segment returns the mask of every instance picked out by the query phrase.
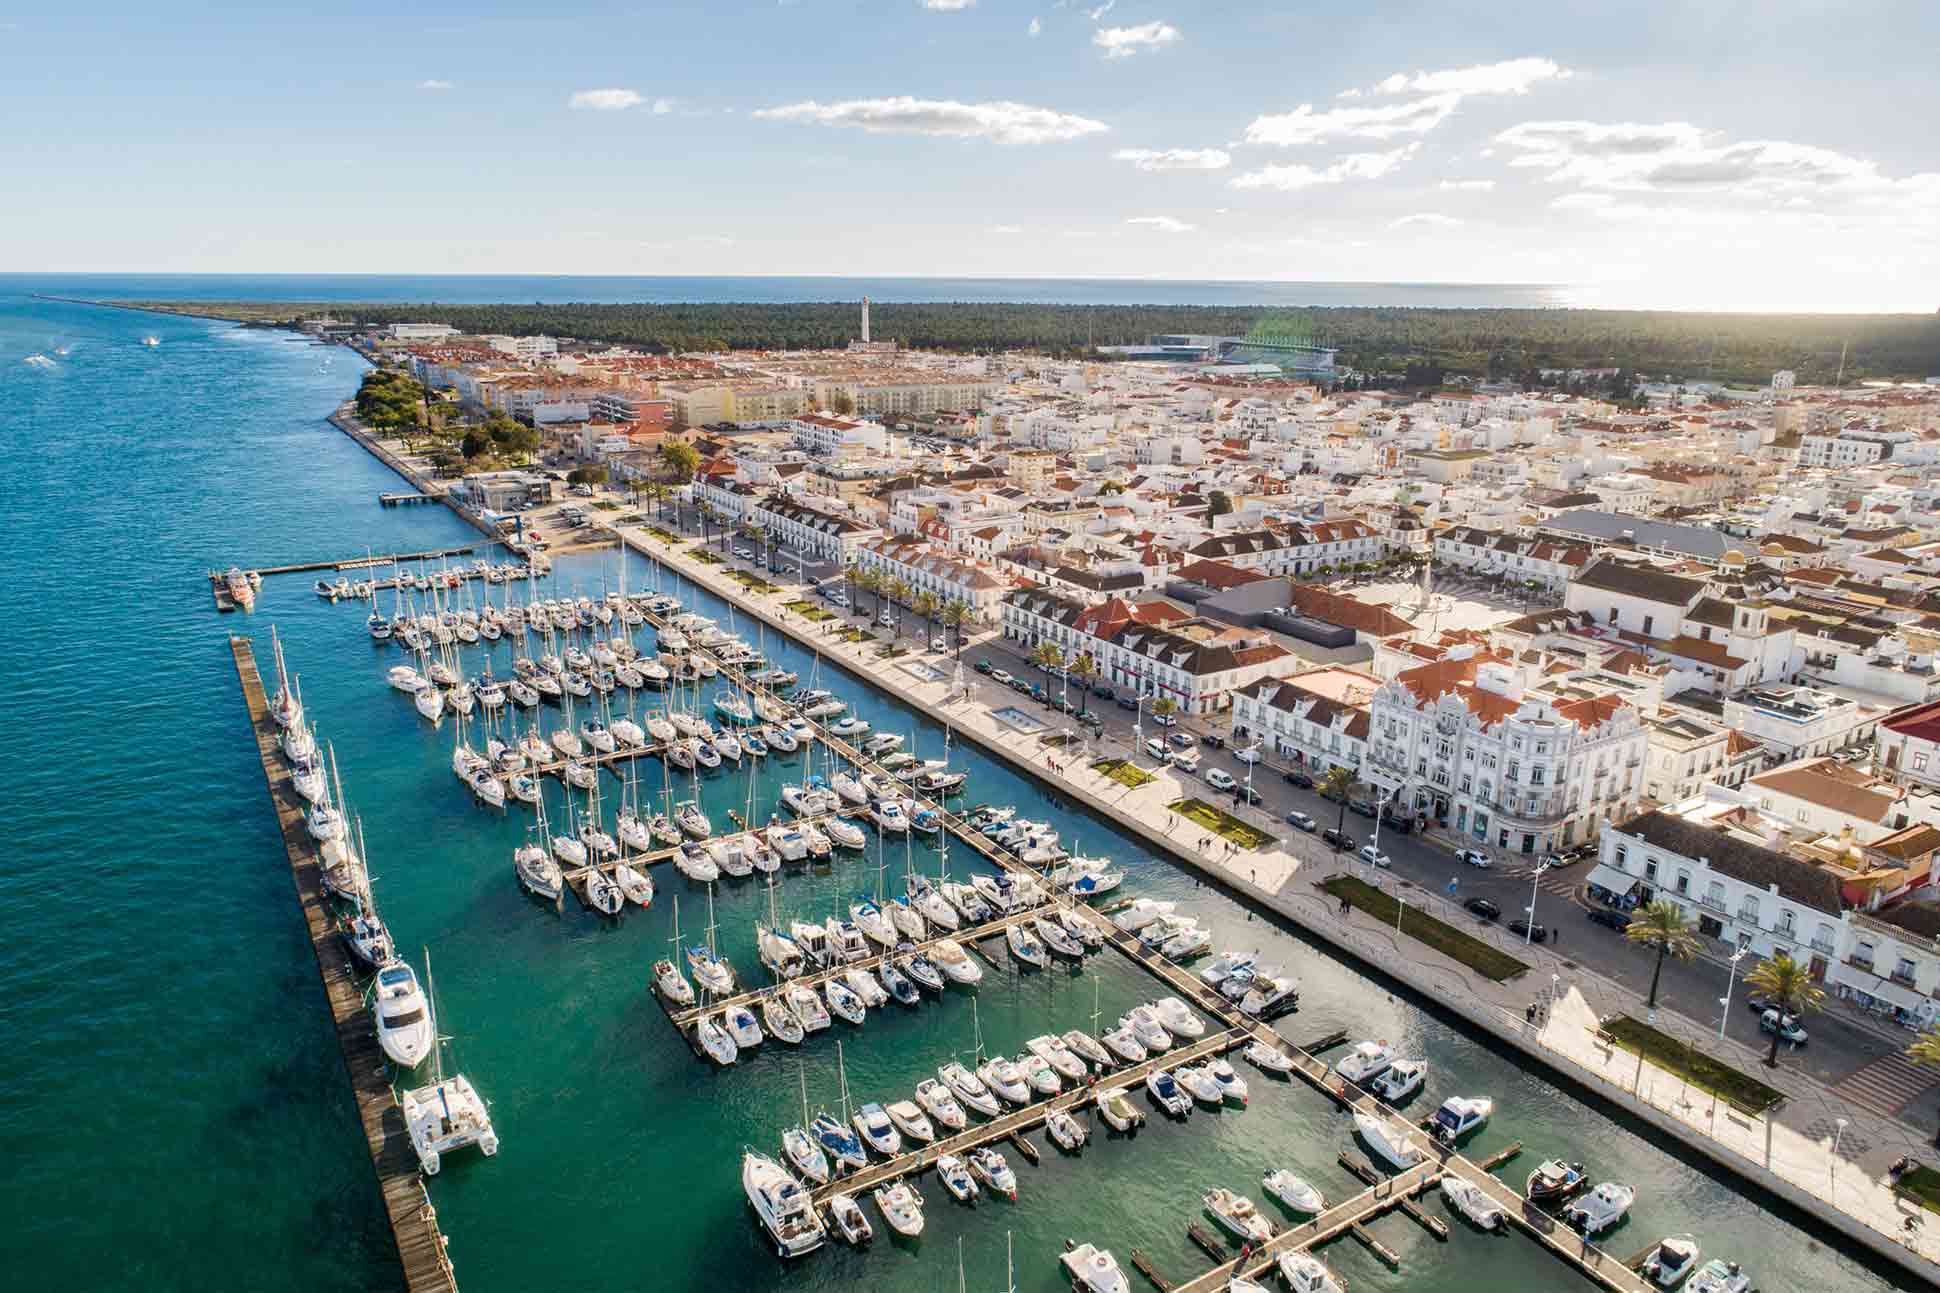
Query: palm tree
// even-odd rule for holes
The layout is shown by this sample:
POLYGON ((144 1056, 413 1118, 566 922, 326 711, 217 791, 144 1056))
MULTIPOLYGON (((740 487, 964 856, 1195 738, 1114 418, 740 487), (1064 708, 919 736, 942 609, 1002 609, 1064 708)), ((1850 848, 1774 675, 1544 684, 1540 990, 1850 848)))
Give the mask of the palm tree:
POLYGON ((903 629, 903 607, 907 604, 912 592, 911 585, 905 580, 899 577, 894 577, 887 581, 887 591, 897 607, 895 635, 900 637, 903 629))
MULTIPOLYGON (((1054 643, 1045 641, 1039 643, 1032 651, 1029 658, 1032 663, 1048 670, 1059 669, 1065 664, 1064 652, 1054 643)), ((1068 698, 1068 678, 1067 678, 1066 693, 1068 698)))
POLYGON ((1067 697, 1069 680, 1074 677, 1078 679, 1082 690, 1088 694, 1089 681, 1096 673, 1096 666, 1090 654, 1081 654, 1067 666, 1066 672, 1067 680, 1067 697))
POLYGON ((1662 966, 1667 955, 1683 960, 1690 960, 1700 948, 1699 939, 1692 929, 1690 919, 1678 905, 1666 899, 1659 899, 1635 914, 1625 930, 1626 937, 1637 945, 1656 948, 1658 952, 1646 1009, 1655 1014, 1662 966))
POLYGON ((1340 806, 1336 830, 1337 834, 1344 834, 1344 821, 1348 798, 1357 779, 1353 771, 1340 765, 1329 769, 1319 780, 1318 790, 1324 797, 1336 800, 1340 806))
POLYGON ((1155 716, 1169 716, 1177 712, 1179 708, 1178 703, 1170 697, 1163 696, 1154 701, 1151 708, 1155 716))
POLYGON ((959 658, 962 644, 962 627, 972 614, 969 605, 959 599, 950 599, 942 608, 940 616, 942 623, 952 630, 954 646, 959 658))
POLYGON ((858 591, 858 583, 860 572, 856 560, 851 556, 845 562, 843 568, 843 575, 848 587, 849 600, 852 606, 859 604, 858 591))
POLYGON ((918 594, 914 599, 913 608, 925 620, 925 643, 933 635, 934 619, 940 605, 939 600, 936 596, 926 591, 918 594))
MULTIPOLYGON (((852 584, 858 591, 876 596, 878 609, 880 608, 880 590, 883 584, 883 577, 874 567, 858 569, 851 577, 852 584)), ((855 608, 858 615, 863 614, 858 596, 855 600, 855 608)))
POLYGON ((1821 1006, 1826 994, 1813 980, 1808 967, 1793 961, 1789 955, 1781 953, 1770 960, 1762 962, 1746 975, 1747 987, 1761 993, 1780 1014, 1779 1026, 1772 1030, 1772 1043, 1765 1063, 1767 1067, 1776 1068, 1784 1018, 1798 1015, 1821 1006))
POLYGON ((1915 1065, 1923 1067, 1940 1067, 1940 1028, 1930 1028, 1921 1033, 1915 1041, 1905 1049, 1905 1054, 1915 1065))

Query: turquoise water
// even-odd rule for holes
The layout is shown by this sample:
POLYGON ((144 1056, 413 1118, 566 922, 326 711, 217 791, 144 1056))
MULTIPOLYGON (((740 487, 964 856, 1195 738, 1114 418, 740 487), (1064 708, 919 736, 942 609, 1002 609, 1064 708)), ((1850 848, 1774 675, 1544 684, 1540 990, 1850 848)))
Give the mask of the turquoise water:
MULTIPOLYGON (((953 1289, 959 1237, 974 1290, 1002 1288, 1005 1233, 1014 1235, 1019 1288, 1063 1289, 1055 1258, 1067 1237, 1146 1252, 1176 1280, 1204 1264, 1183 1234, 1209 1184, 1256 1190, 1263 1169, 1291 1166, 1337 1197, 1351 1187, 1333 1157, 1348 1140, 1344 1119, 1308 1090, 1253 1074, 1249 1109, 1207 1113, 1020 1169, 1020 1200, 959 1208, 931 1184, 926 1235, 778 1267, 758 1238, 737 1189, 740 1146, 769 1147, 798 1112, 803 1069, 814 1106, 837 1103, 836 1037, 857 1097, 894 1099, 973 1038, 965 993, 825 1033, 797 1051, 771 1046, 726 1074, 695 1061, 647 992, 648 965, 668 949, 676 892, 684 937, 705 921, 705 892, 662 869, 656 906, 612 923, 524 898, 509 868, 522 818, 478 809, 448 771, 451 725, 435 730, 382 681, 395 652, 369 643, 358 608, 319 602, 304 575, 270 579, 252 617, 213 614, 205 569, 437 546, 475 537, 441 509, 379 509, 374 496, 397 480, 320 419, 357 381, 346 352, 198 323, 0 299, 0 404, 7 429, 14 683, 0 692, 0 768, 12 810, 0 905, 8 935, 1 954, 0 1128, 10 1265, 21 1279, 86 1287, 387 1288, 397 1271, 223 639, 276 626, 369 835, 378 902, 414 962, 428 946, 454 1057, 492 1102, 504 1149, 493 1161, 460 1155, 430 1187, 467 1290, 654 1288, 953 1289), (19 359, 67 343, 51 369, 19 359)), ((1341 1028, 1394 1041, 1434 1064, 1421 1109, 1449 1094, 1491 1094, 1501 1111, 1472 1147, 1480 1155, 1515 1138, 1640 1188, 1636 1213, 1609 1245, 1624 1254, 1667 1232, 1697 1231, 1708 1252, 1745 1258, 1767 1288, 1893 1288, 1892 1282, 1632 1129, 1613 1123, 1440 1018, 1248 911, 977 753, 957 751, 974 799, 1013 802, 1029 817, 1053 816, 1075 848, 1112 855, 1133 873, 1125 891, 1177 899, 1216 928, 1219 944, 1264 948, 1304 979, 1304 1008, 1281 1026, 1296 1041, 1341 1028)), ((1577 1287, 1575 1279, 1524 1240, 1456 1232, 1441 1246, 1395 1216, 1373 1227, 1404 1259, 1392 1273, 1350 1242, 1326 1254, 1358 1291, 1577 1287)), ((1036 1032, 1080 1026, 1158 993, 1138 971, 1101 954, 1080 972, 991 970, 975 998, 986 1045, 1014 1050, 1036 1032)), ((791 869, 776 893, 783 912, 822 915, 873 883, 873 865, 851 859, 818 876, 791 869)), ((716 895, 719 945, 746 971, 766 893, 751 881, 728 881, 716 895)), ((823 666, 820 679, 931 757, 943 733, 823 666)), ((596 593, 620 574, 613 553, 560 561, 557 590, 596 593)), ((748 802, 748 773, 702 776, 703 802, 716 819, 748 802)), ((892 885, 908 862, 934 871, 935 852, 888 850, 892 885)), ((757 816, 767 816, 781 767, 753 775, 757 816)), ((777 656, 809 678, 813 656, 770 642, 777 656)))

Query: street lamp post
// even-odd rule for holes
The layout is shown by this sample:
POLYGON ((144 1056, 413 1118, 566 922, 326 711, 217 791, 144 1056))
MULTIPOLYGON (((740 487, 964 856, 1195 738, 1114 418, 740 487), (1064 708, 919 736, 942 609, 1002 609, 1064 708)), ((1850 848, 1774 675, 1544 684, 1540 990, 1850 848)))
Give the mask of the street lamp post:
POLYGON ((1835 1139, 1831 1148, 1828 1161, 1829 1187, 1829 1194, 1836 1190, 1836 1163, 1840 1140, 1848 1123, 1846 1118, 1841 1117, 1835 1119, 1836 1126, 1835 1139))
POLYGON ((1722 1010, 1718 1035, 1720 1042, 1724 1040, 1729 1011, 1732 989, 1735 982, 1735 970, 1739 961, 1748 954, 1749 948, 1741 946, 1738 951, 1729 957, 1727 992, 1720 1000, 1722 1010))
POLYGON ((1533 939, 1537 893, 1540 878, 1549 868, 1549 863, 1541 863, 1536 867, 1532 880, 1532 893, 1531 902, 1526 909, 1527 917, 1525 932, 1525 946, 1527 947, 1533 939))

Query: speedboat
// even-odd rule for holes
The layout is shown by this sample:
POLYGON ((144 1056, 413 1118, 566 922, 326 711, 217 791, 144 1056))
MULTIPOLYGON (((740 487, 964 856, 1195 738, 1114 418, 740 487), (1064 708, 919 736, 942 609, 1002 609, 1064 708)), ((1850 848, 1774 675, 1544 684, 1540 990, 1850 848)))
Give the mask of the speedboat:
POLYGON ((808 1194, 787 1170, 767 1157, 749 1151, 744 1153, 742 1176, 744 1191, 774 1244, 778 1255, 784 1257, 799 1256, 820 1247, 825 1240, 825 1230, 808 1194))
POLYGON ((1384 1119, 1356 1111, 1353 1116, 1356 1130, 1368 1147, 1384 1161, 1401 1170, 1412 1168, 1421 1162, 1426 1155, 1410 1143, 1406 1130, 1392 1126, 1384 1119))
POLYGON ((550 853, 541 845, 527 844, 514 851, 515 870, 521 884, 530 892, 539 897, 550 900, 558 899, 562 894, 563 878, 560 869, 550 853))
POLYGON ((818 1142, 802 1127, 790 1127, 782 1133, 782 1146, 784 1155, 792 1167, 801 1177, 818 1185, 828 1183, 831 1174, 829 1161, 818 1142))
POLYGON ((1006 1057, 998 1056, 977 1067, 977 1075, 990 1089, 1007 1101, 1017 1105, 1023 1105, 1031 1102, 1030 1085, 1026 1077, 1013 1061, 1006 1057))
POLYGON ((1047 956, 1044 945, 1020 922, 1006 926, 1005 935, 1012 958, 1023 964, 1043 969, 1047 962, 1047 956))
POLYGON ((391 938, 380 917, 373 911, 365 910, 353 917, 345 930, 345 937, 352 953, 365 966, 374 968, 394 959, 394 950, 391 938))
POLYGON ((1218 1085, 1224 1099, 1244 1105, 1248 1103, 1249 1091, 1246 1083, 1225 1059, 1215 1056, 1201 1066, 1218 1085))
POLYGON ((1526 1193, 1532 1201, 1542 1205, 1567 1199, 1583 1188, 1587 1180, 1582 1163, 1568 1163, 1553 1159, 1542 1162, 1526 1179, 1526 1193))
POLYGON ((1275 1169, 1264 1174, 1262 1184, 1267 1193, 1291 1211, 1308 1214, 1317 1214, 1325 1209, 1326 1203, 1322 1192, 1304 1179, 1285 1169, 1275 1169))
POLYGON ((1120 1132, 1128 1132, 1145 1122, 1145 1115, 1129 1100, 1127 1089, 1123 1087, 1110 1087, 1098 1091, 1094 1097, 1094 1102, 1099 1109, 1100 1115, 1111 1129, 1120 1132))
POLYGON ((986 1188, 1005 1195, 1014 1201, 1017 1194, 1017 1184, 1014 1172, 1000 1151, 986 1146, 971 1151, 967 1156, 969 1166, 986 1188))
POLYGON ((933 992, 942 992, 945 982, 942 974, 924 953, 918 951, 895 957, 896 967, 921 987, 933 992))
POLYGON ((1699 1245, 1692 1235, 1685 1234, 1663 1238, 1643 1262, 1638 1271, 1662 1288, 1672 1288, 1689 1276, 1696 1267, 1700 1256, 1699 1245))
POLYGON ((1062 1091, 1062 1078, 1046 1059, 1033 1053, 1018 1056, 1015 1061, 1018 1070, 1034 1093, 1046 1095, 1056 1095, 1062 1091))
POLYGON ((1304 1251, 1286 1250, 1277 1255, 1276 1264, 1291 1293, 1344 1293, 1344 1289, 1321 1260, 1304 1251))
POLYGON ((1482 1188, 1463 1178, 1451 1174, 1442 1177, 1441 1190, 1447 1202, 1482 1230, 1496 1230, 1504 1220, 1504 1212, 1482 1188))
POLYGON ((1221 1187, 1212 1187, 1201 1197, 1205 1208, 1223 1228, 1242 1242, 1256 1244, 1269 1240, 1273 1233, 1272 1226, 1249 1198, 1221 1187))
POLYGON ((1421 1059, 1397 1060, 1384 1072, 1368 1084, 1368 1089, 1379 1098, 1391 1104, 1397 1104, 1418 1092, 1423 1085, 1428 1063, 1421 1059))
POLYGON ((1161 917, 1172 914, 1176 909, 1177 903, 1140 898, 1134 900, 1130 905, 1110 917, 1113 924, 1124 932, 1136 932, 1161 917))
POLYGON ((1565 1220, 1588 1236, 1595 1236, 1613 1227, 1623 1220, 1635 1199, 1635 1188, 1619 1183, 1603 1182, 1568 1206, 1563 1213, 1565 1220))
POLYGON ((1152 1008, 1167 1031, 1182 1040, 1199 1038, 1205 1034, 1205 1023, 1185 1003, 1175 996, 1166 996, 1152 1003, 1152 1008))
POLYGON ((1362 1085, 1372 1080, 1392 1066, 1394 1059, 1393 1051, 1383 1042, 1361 1041, 1333 1065, 1334 1072, 1349 1082, 1362 1085))
POLYGON ((1258 962, 1260 953, 1228 951, 1221 954, 1198 972, 1201 980, 1210 986, 1217 987, 1226 979, 1238 971, 1253 968, 1258 962))
POLYGON ((767 1034, 787 1044, 796 1045, 801 1043, 806 1033, 800 1019, 777 994, 771 994, 762 1001, 761 1014, 767 1034))
POLYGON ((866 1167, 868 1160, 863 1141, 849 1126, 828 1113, 816 1114, 811 1126, 811 1133, 829 1156, 837 1175, 866 1167))
POLYGON ((1736 1262, 1728 1262, 1722 1259, 1712 1259, 1704 1264, 1692 1277, 1687 1287, 1687 1293, 1750 1293, 1752 1285, 1751 1279, 1736 1262))
POLYGON ((1485 1098, 1465 1097, 1449 1097, 1434 1114, 1432 1131, 1445 1144, 1452 1145, 1480 1128, 1493 1113, 1493 1101, 1485 1098))
POLYGON ((831 1018, 819 995, 811 988, 804 985, 795 985, 786 992, 786 1000, 789 1007, 800 1020, 805 1031, 814 1032, 825 1030, 830 1026, 831 1018))
POLYGON ((994 1094, 976 1074, 960 1062, 953 1061, 938 1068, 939 1079, 963 1105, 987 1117, 996 1118, 1002 1111, 1002 1107, 994 1094))
POLYGON ((981 1191, 975 1178, 960 1158, 952 1154, 946 1154, 939 1157, 935 1165, 939 1178, 951 1195, 960 1202, 973 1202, 981 1191))
POLYGON ((437 1175, 444 1154, 476 1143, 486 1157, 496 1155, 499 1144, 486 1104, 463 1075, 455 1075, 426 1086, 401 1092, 399 1100, 403 1117, 422 1170, 428 1175, 437 1175))
POLYGON ((1278 1075, 1290 1074, 1294 1064, 1293 1059, 1283 1051, 1264 1042, 1255 1040, 1243 1052, 1244 1058, 1264 1071, 1278 1075))
POLYGON ((1191 1097, 1181 1088, 1170 1072, 1162 1068, 1153 1070, 1146 1078, 1145 1085, 1153 1101, 1165 1112, 1176 1117, 1182 1117, 1190 1113, 1192 1105, 1191 1097))
POLYGON ((374 987, 374 1010, 378 1040, 382 1049, 391 1060, 403 1068, 414 1068, 429 1055, 436 1039, 428 1002, 410 966, 402 961, 391 961, 378 971, 374 987))
POLYGON ((856 1129, 868 1147, 884 1157, 892 1158, 902 1152, 902 1138, 881 1103, 870 1102, 861 1106, 853 1116, 852 1120, 856 1129))
POLYGON ((898 1132, 912 1141, 926 1144, 936 1140, 936 1128, 915 1101, 909 1100, 893 1101, 885 1107, 885 1111, 898 1132))
POLYGON ((1060 1256, 1060 1262, 1065 1268, 1077 1293, 1129 1293, 1129 1282, 1112 1254, 1088 1242, 1071 1248, 1060 1256))
POLYGON ((1196 1099, 1205 1104, 1216 1107, 1223 1104, 1224 1096, 1220 1086, 1202 1066, 1181 1066, 1174 1075, 1183 1088, 1196 1099))
POLYGON ((873 1229, 860 1206, 849 1195, 837 1192, 828 1198, 828 1208, 830 1220, 843 1241, 853 1247, 862 1247, 873 1239, 873 1229))
POLYGON ((876 974, 885 990, 899 1005, 912 1006, 919 1004, 921 997, 916 985, 898 968, 886 958, 876 967, 876 974))
POLYGON ((1171 1049, 1173 1043, 1171 1035, 1160 1021, 1150 1005, 1140 1005, 1119 1019, 1120 1026, 1129 1028, 1138 1043, 1149 1052, 1156 1053, 1171 1049))
POLYGON ((1100 1042, 1122 1063, 1133 1064, 1143 1062, 1150 1053, 1137 1037, 1127 1022, 1121 1021, 1120 1026, 1101 1035, 1100 1042))
POLYGON ((1060 1077, 1075 1082, 1084 1081, 1088 1071, 1084 1061, 1071 1051, 1055 1034, 1045 1034, 1028 1040, 1025 1044, 1028 1051, 1051 1066, 1060 1077))
POLYGON ((967 1118, 961 1106, 947 1088, 935 1079, 926 1079, 917 1085, 915 1092, 916 1102, 937 1124, 949 1131, 962 1130, 967 1124, 967 1118))
POLYGON ((927 958, 950 979, 958 984, 971 985, 979 983, 983 977, 983 970, 955 939, 943 938, 930 945, 927 958))
POLYGON ((1046 1125, 1047 1134, 1061 1148, 1068 1152, 1077 1151, 1088 1139, 1088 1129, 1069 1113, 1060 1109, 1048 1114, 1046 1125))
POLYGON ((877 1206, 890 1226, 900 1234, 910 1238, 921 1234, 924 1222, 921 1197, 907 1180, 899 1180, 892 1184, 879 1187, 872 1193, 877 1206))

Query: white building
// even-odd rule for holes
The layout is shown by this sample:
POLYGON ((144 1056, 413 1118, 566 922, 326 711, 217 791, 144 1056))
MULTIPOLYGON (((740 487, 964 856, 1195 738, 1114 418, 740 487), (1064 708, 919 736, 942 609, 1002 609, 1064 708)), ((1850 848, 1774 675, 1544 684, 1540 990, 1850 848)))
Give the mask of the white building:
POLYGON ((1317 779, 1336 766, 1361 775, 1371 720, 1368 705, 1381 680, 1354 670, 1329 666, 1288 677, 1264 677, 1234 692, 1232 724, 1235 743, 1262 744, 1270 754, 1302 768, 1317 779))
POLYGON ((413 341, 440 340, 460 335, 460 330, 450 325, 430 323, 395 323, 388 326, 388 334, 392 340, 413 341))
POLYGON ((1009 585, 981 566, 948 557, 932 550, 926 542, 890 538, 859 544, 854 553, 857 568, 876 571, 909 584, 913 594, 929 593, 941 603, 959 600, 970 607, 980 622, 994 621, 999 600, 1009 585))
POLYGON ((789 421, 788 427, 798 447, 816 456, 848 458, 884 454, 887 449, 886 433, 879 423, 818 414, 804 414, 789 421))

